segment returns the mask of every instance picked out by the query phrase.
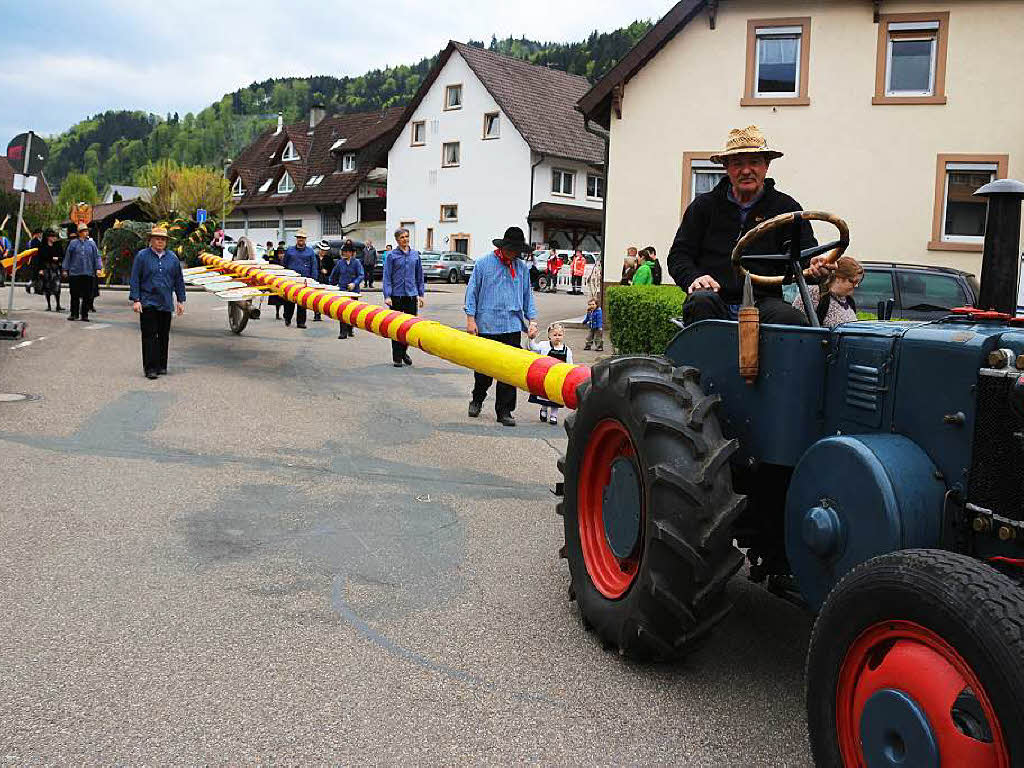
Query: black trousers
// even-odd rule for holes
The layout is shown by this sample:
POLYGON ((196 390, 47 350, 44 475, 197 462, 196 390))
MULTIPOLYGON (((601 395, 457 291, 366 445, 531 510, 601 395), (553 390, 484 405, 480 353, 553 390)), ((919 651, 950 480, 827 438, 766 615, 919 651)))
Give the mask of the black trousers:
POLYGON ((573 275, 571 279, 571 289, 573 293, 581 293, 582 283, 583 277, 581 276, 573 275))
POLYGON ((91 275, 71 275, 68 280, 71 295, 70 306, 70 315, 74 317, 87 318, 92 299, 94 280, 91 275))
MULTIPOLYGON (((695 291, 686 300, 683 306, 683 318, 686 325, 703 320, 715 319, 728 320, 736 320, 736 318, 729 306, 716 291, 695 291)), ((803 326, 809 325, 805 314, 780 298, 773 296, 763 296, 755 299, 755 304, 759 310, 759 318, 761 323, 794 325, 803 326)))
POLYGON ((339 336, 348 337, 353 336, 353 326, 349 324, 339 321, 339 336))
POLYGON ((143 366, 145 373, 165 371, 167 366, 169 335, 172 313, 167 311, 144 307, 140 315, 140 323, 142 347, 143 366))
MULTIPOLYGON (((418 314, 418 296, 396 296, 392 295, 392 309, 404 313, 414 315, 418 314)), ((407 354, 408 345, 400 343, 396 341, 392 341, 392 353, 394 362, 401 362, 407 354)))
POLYGON ((290 323, 294 314, 296 318, 297 325, 305 326, 307 318, 307 308, 301 304, 297 305, 292 302, 284 301, 284 318, 286 323, 290 323))
POLYGON ((365 273, 364 285, 367 287, 373 287, 373 266, 364 264, 364 275, 365 273))
MULTIPOLYGON (((498 416, 511 415, 516 407, 517 391, 514 386, 499 381, 496 385, 495 404, 495 411, 498 416)), ((492 377, 476 372, 474 376, 474 385, 472 396, 474 402, 483 403, 493 380, 492 377)), ((490 339, 517 348, 521 347, 521 333, 517 332, 502 334, 478 334, 482 338, 490 339)))

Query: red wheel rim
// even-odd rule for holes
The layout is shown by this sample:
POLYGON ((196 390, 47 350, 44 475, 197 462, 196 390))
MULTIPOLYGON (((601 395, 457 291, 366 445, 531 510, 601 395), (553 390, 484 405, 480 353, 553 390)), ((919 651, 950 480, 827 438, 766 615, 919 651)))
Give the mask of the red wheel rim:
POLYGON ((583 557, 590 579, 600 593, 610 599, 617 599, 626 593, 636 578, 643 545, 639 543, 633 554, 626 558, 618 558, 612 551, 606 539, 602 508, 604 488, 609 484, 613 459, 625 456, 635 461, 636 452, 628 432, 619 421, 607 419, 598 423, 588 439, 578 485, 577 512, 583 557))
POLYGON ((1010 768, 1009 753, 1001 727, 989 697, 971 668, 953 647, 933 631, 913 622, 903 621, 888 621, 874 625, 861 634, 848 650, 840 670, 837 689, 837 734, 843 766, 867 766, 861 743, 860 722, 867 700, 877 692, 888 689, 900 690, 910 696, 925 714, 934 735, 944 765, 977 768, 1010 768), (951 710, 956 699, 966 688, 972 691, 991 730, 992 742, 980 741, 962 733, 953 720, 951 710))

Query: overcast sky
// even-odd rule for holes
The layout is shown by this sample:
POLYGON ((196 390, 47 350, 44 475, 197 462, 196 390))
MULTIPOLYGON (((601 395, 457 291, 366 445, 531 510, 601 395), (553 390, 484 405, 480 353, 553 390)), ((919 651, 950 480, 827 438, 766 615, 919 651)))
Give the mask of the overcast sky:
POLYGON ((318 0, 178 0, 97 0, 75 7, 64 0, 37 0, 31 3, 2 0, 4 21, 0 67, 0 155, 12 136, 30 128, 43 135, 58 133, 90 115, 110 109, 141 109, 157 113, 198 111, 226 93, 265 78, 319 74, 355 76, 373 68, 413 62, 440 51, 450 38, 489 41, 492 34, 561 42, 583 40, 592 30, 611 31, 638 18, 657 20, 674 4, 669 0, 518 0, 494 4, 473 0, 448 0, 442 3, 402 0, 322 2, 318 0))

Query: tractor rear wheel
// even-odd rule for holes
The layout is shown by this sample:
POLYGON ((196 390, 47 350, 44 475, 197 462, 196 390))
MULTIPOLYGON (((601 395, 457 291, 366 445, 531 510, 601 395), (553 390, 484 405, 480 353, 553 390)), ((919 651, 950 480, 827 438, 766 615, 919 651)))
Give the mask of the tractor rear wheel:
POLYGON ((817 765, 842 766, 884 765, 1001 767, 1024 765, 1024 605, 1024 592, 1012 580, 974 558, 939 550, 905 550, 876 557, 850 572, 829 595, 814 626, 807 662, 807 712, 812 751, 817 765))
POLYGON ((696 368, 675 368, 664 358, 634 356, 612 358, 593 367, 590 381, 580 386, 580 407, 567 419, 568 447, 563 462, 565 496, 558 509, 564 519, 565 547, 571 578, 570 594, 576 597, 585 625, 592 627, 606 645, 633 659, 670 659, 684 654, 726 614, 730 607, 724 593, 727 582, 742 565, 743 557, 733 544, 732 524, 745 506, 746 498, 733 492, 729 460, 738 444, 723 437, 714 409, 720 398, 703 393, 696 368))

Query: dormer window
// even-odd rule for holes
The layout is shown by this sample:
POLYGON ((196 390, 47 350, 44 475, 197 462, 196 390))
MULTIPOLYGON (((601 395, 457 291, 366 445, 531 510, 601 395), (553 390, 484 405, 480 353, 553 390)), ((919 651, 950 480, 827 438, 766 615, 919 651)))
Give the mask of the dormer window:
POLYGON ((270 188, 273 182, 273 178, 267 178, 264 182, 259 188, 259 192, 263 193, 267 192, 270 188))
POLYGON ((342 159, 342 172, 352 172, 356 170, 356 153, 352 152, 343 154, 342 159))
POLYGON ((234 196, 241 196, 245 193, 241 176, 237 176, 231 188, 232 194, 234 196))
POLYGON ((445 94, 444 109, 449 110, 461 109, 462 105, 462 84, 455 84, 446 86, 445 94))
POLYGON ((282 154, 282 161, 291 161, 300 159, 298 154, 295 149, 293 142, 289 141, 282 154))
POLYGON ((278 183, 277 188, 277 192, 280 194, 284 194, 291 193, 295 187, 294 183, 287 171, 284 174, 278 183))

